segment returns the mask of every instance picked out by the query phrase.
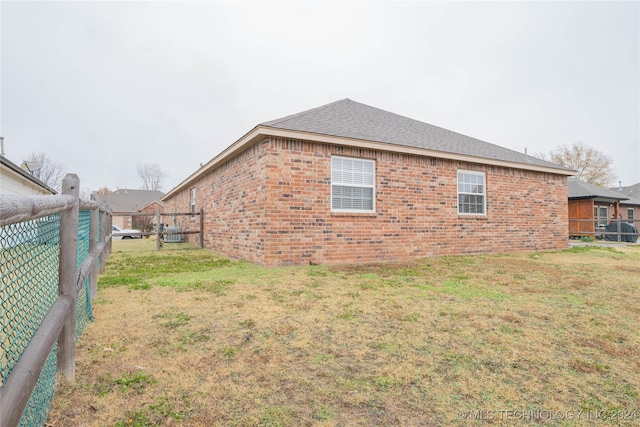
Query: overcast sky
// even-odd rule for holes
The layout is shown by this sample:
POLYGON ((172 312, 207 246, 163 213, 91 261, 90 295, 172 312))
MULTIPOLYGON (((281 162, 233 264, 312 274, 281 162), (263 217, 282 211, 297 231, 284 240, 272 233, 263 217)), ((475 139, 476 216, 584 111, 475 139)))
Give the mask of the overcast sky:
POLYGON ((169 174, 163 190, 167 191, 259 123, 347 98, 519 151, 544 152, 578 140, 611 156, 619 179, 625 186, 640 182, 640 10, 638 2, 322 2, 232 2, 1 2, 1 129, 7 158, 18 164, 32 152, 42 152, 80 176, 83 190, 141 188, 136 166, 156 162, 169 174))

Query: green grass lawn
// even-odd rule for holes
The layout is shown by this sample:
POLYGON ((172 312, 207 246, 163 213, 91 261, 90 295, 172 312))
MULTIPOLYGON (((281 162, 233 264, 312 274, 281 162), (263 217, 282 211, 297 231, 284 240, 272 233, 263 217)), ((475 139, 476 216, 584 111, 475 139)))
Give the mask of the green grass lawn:
POLYGON ((263 268, 244 262, 226 260, 208 251, 186 248, 160 252, 119 252, 115 247, 99 283, 99 296, 94 305, 96 321, 88 327, 78 343, 76 383, 59 386, 50 417, 52 425, 125 426, 177 425, 194 426, 405 426, 501 424, 580 425, 640 425, 640 247, 614 249, 580 248, 550 253, 432 258, 399 264, 263 268))

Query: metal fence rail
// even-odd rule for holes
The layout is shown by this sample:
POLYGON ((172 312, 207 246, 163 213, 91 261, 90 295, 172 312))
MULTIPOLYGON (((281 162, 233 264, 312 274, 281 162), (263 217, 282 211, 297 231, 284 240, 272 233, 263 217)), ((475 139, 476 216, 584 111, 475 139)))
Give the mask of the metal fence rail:
POLYGON ((0 376, 2 380, 0 391, 0 426, 26 425, 32 426, 44 425, 54 395, 57 373, 68 380, 73 380, 75 369, 75 342, 92 316, 91 297, 96 295, 97 269, 103 266, 110 249, 110 212, 95 203, 78 199, 79 181, 76 175, 67 175, 63 181, 63 194, 52 196, 0 196, 0 376))

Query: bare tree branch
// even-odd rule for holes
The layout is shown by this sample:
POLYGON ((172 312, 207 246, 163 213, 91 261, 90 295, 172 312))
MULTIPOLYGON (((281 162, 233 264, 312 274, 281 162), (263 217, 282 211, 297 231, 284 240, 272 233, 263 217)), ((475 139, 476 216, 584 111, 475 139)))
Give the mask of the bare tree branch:
POLYGON ((142 185, 141 189, 146 190, 160 190, 163 186, 167 175, 166 171, 162 170, 158 164, 146 164, 138 166, 138 175, 142 181, 142 185))
POLYGON ((558 148, 547 153, 534 153, 534 156, 546 160, 571 168, 577 171, 576 178, 580 179, 586 182, 603 187, 607 187, 616 180, 616 176, 612 169, 612 158, 592 147, 586 145, 579 141, 571 144, 565 144, 558 148))
POLYGON ((61 183, 65 173, 65 168, 63 164, 59 162, 56 162, 47 157, 44 152, 36 153, 31 152, 27 160, 28 162, 39 162, 42 166, 40 169, 32 171, 32 175, 50 187, 59 192, 61 191, 61 183))

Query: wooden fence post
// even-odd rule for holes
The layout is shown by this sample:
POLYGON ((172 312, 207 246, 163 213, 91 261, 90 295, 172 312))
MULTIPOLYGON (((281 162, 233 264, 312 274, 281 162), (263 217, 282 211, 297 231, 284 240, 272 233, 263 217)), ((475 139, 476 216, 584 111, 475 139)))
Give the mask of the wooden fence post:
POLYGON ((617 242, 620 243, 621 243, 622 239, 622 231, 621 216, 619 213, 616 220, 617 226, 617 242))
POLYGON ((204 248, 203 234, 204 230, 204 211, 202 207, 200 210, 200 229, 199 240, 200 248, 204 248))
POLYGON ((161 248, 161 239, 160 235, 161 225, 161 218, 160 211, 158 208, 156 215, 156 249, 158 252, 161 248))
MULTIPOLYGON (((108 234, 106 230, 107 230, 107 217, 106 208, 104 211, 99 209, 100 224, 99 237, 99 244, 105 242, 108 234)), ((99 267, 100 272, 104 272, 105 266, 105 261, 106 255, 108 251, 108 248, 102 251, 100 258, 99 267)))
MULTIPOLYGON (((90 220, 89 243, 89 254, 94 254, 95 253, 99 243, 99 230, 98 226, 99 218, 99 208, 90 209, 90 220)), ((91 300, 95 299, 97 295, 97 280, 99 264, 97 261, 91 269, 89 284, 90 296, 91 300)))
POLYGON ((77 296, 76 288, 78 227, 79 219, 79 186, 80 182, 78 176, 74 174, 67 174, 62 181, 62 194, 73 196, 74 202, 71 208, 65 210, 60 213, 60 239, 59 272, 59 295, 70 295, 73 301, 68 312, 61 332, 58 339, 57 365, 59 374, 69 381, 73 381, 75 373, 76 302, 77 296))
MULTIPOLYGON (((107 220, 108 218, 107 225, 107 232, 109 235, 113 235, 112 234, 113 216, 111 215, 107 215, 107 220)), ((113 239, 112 237, 109 241, 108 255, 109 254, 112 252, 112 245, 113 239)))

